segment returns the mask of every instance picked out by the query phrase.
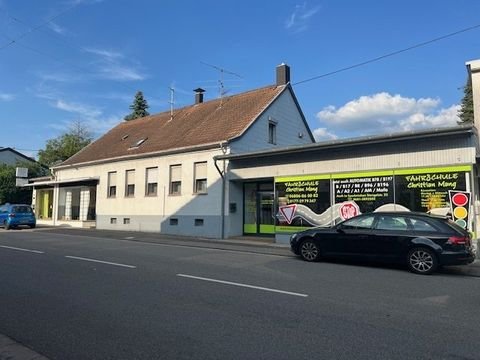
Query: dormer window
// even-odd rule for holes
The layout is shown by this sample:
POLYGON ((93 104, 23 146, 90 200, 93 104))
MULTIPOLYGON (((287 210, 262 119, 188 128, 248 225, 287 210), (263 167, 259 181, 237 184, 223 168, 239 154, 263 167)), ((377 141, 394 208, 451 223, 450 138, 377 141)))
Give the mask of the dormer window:
POLYGON ((129 136, 128 134, 127 134, 123 136, 121 140, 123 141, 127 139, 129 136))
POLYGON ((148 138, 143 138, 139 140, 135 143, 130 146, 129 150, 131 149, 135 149, 142 145, 148 138))

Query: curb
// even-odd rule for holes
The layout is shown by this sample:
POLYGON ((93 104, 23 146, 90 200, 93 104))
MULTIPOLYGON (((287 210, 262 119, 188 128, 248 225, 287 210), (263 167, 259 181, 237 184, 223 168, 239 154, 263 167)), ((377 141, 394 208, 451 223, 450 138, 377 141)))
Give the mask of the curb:
POLYGON ((22 345, 18 343, 12 339, 6 336, 0 334, 0 360, 49 360, 49 359, 37 353, 29 348, 22 345))

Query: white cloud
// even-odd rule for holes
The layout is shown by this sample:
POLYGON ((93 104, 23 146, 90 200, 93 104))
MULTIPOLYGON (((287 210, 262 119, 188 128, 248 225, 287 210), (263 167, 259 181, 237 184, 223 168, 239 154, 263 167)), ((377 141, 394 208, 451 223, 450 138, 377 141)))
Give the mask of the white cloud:
POLYGON ((424 98, 417 99, 403 97, 399 95, 393 95, 383 92, 368 96, 362 96, 345 104, 337 109, 335 106, 327 106, 316 114, 322 125, 318 132, 325 128, 332 132, 342 132, 354 136, 422 129, 436 127, 457 125, 459 105, 453 105, 448 108, 440 108, 440 99, 424 98))
POLYGON ((93 55, 97 58, 93 65, 96 69, 97 74, 100 78, 121 81, 133 81, 144 80, 147 76, 138 70, 138 65, 134 65, 126 64, 127 61, 122 53, 108 49, 102 49, 90 47, 83 50, 93 55))
POLYGON ((288 18, 285 22, 285 28, 295 33, 299 33, 305 31, 308 27, 308 23, 311 17, 315 15, 320 9, 319 6, 311 8, 307 8, 307 2, 299 5, 296 5, 294 10, 292 14, 288 18))
POLYGON ((48 25, 49 28, 53 31, 58 34, 63 35, 66 33, 66 29, 57 24, 53 22, 49 22, 48 25))
POLYGON ((334 140, 338 138, 338 136, 333 133, 329 132, 326 128, 318 128, 313 130, 313 134, 316 141, 323 141, 334 140))
POLYGON ((8 102, 9 101, 13 101, 15 97, 13 94, 4 93, 0 93, 0 101, 8 102))
POLYGON ((102 111, 93 107, 81 104, 68 102, 63 100, 59 99, 52 105, 55 107, 62 110, 69 112, 78 114, 83 116, 87 118, 95 118, 102 115, 102 111))
POLYGON ((118 52, 110 50, 93 48, 84 48, 84 51, 97 55, 101 56, 107 60, 112 60, 125 57, 124 56, 124 55, 118 52))
POLYGON ((132 67, 130 67, 118 64, 107 64, 106 66, 101 66, 99 70, 102 77, 108 79, 113 80, 128 81, 132 81, 143 80, 147 77, 132 67))

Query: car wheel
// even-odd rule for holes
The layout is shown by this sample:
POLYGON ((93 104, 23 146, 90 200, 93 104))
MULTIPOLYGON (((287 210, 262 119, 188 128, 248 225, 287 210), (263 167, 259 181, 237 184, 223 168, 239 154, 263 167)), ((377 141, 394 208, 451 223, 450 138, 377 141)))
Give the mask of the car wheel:
POLYGON ((421 248, 414 248, 408 253, 407 262, 409 268, 412 272, 425 275, 432 274, 438 267, 438 261, 436 256, 434 252, 427 248, 419 247, 421 248))
POLYGON ((4 224, 4 228, 5 230, 9 230, 10 229, 10 225, 5 219, 4 224))
POLYGON ((36 226, 37 225, 33 224, 28 226, 32 229, 36 227, 36 226))
POLYGON ((320 249, 316 243, 311 239, 307 239, 302 242, 300 246, 300 254, 303 259, 310 262, 317 261, 320 259, 320 249))

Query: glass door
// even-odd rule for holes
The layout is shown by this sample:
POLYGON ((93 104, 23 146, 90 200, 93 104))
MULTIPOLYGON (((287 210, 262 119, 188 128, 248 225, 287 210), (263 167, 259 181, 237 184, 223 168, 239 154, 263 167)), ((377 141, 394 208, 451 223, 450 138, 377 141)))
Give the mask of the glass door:
POLYGON ((249 235, 272 235, 275 233, 274 200, 273 183, 270 182, 266 183, 253 182, 244 184, 244 224, 243 226, 244 234, 249 235))

